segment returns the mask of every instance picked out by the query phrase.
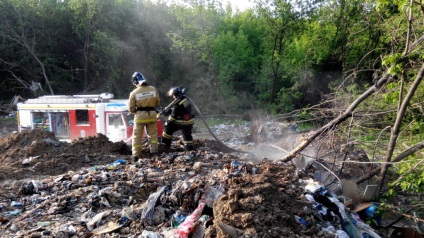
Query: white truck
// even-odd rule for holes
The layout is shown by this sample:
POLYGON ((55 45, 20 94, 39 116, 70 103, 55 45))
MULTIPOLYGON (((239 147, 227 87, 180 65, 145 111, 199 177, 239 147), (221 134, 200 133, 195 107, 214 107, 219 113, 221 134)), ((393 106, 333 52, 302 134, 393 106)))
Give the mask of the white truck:
MULTIPOLYGON (((70 142, 75 139, 89 136, 93 136, 99 133, 103 134, 108 137, 110 141, 114 142, 123 141, 127 143, 131 143, 133 128, 133 115, 129 113, 127 105, 127 99, 114 99, 113 94, 105 93, 95 95, 51 95, 27 100, 17 104, 17 109, 18 131, 37 129, 47 130, 53 132, 58 139, 70 142)), ((161 137, 163 128, 161 120, 158 118, 158 136, 161 137)))

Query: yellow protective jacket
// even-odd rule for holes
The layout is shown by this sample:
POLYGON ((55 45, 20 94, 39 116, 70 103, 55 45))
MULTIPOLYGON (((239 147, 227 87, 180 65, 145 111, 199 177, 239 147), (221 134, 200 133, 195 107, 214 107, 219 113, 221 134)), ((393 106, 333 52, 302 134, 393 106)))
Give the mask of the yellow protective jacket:
POLYGON ((152 86, 148 85, 137 85, 135 89, 130 93, 128 104, 129 111, 133 114, 135 114, 134 121, 136 123, 153 123, 157 121, 157 111, 153 108, 159 106, 160 102, 159 94, 156 88, 152 86))

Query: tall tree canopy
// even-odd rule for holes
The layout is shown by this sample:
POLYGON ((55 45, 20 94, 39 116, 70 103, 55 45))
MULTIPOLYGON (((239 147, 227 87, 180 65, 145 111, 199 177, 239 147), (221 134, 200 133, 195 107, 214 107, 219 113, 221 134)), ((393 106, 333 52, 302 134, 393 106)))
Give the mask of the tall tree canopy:
MULTIPOLYGON (((398 61, 397 53, 403 50, 407 29, 410 41, 420 36, 422 29, 419 21, 414 20, 408 25, 407 11, 410 2, 406 1, 322 0, 295 1, 277 0, 254 0, 255 7, 241 12, 237 11, 217 0, 154 1, 122 0, 66 0, 62 1, 42 0, 5 0, 0 3, 0 84, 5 91, 1 96, 4 101, 18 94, 26 98, 44 94, 63 94, 92 93, 108 91, 119 97, 126 97, 132 86, 129 79, 134 71, 140 71, 163 93, 173 85, 181 85, 188 88, 191 94, 207 113, 235 113, 254 108, 261 108, 274 113, 284 113, 318 103, 329 92, 352 92, 373 83, 382 73, 383 63, 398 61), (39 84, 43 90, 37 89, 39 84)), ((414 16, 421 13, 417 2, 411 12, 414 16)), ((410 62, 406 67, 414 66, 410 62)), ((394 71, 400 64, 395 64, 394 71)))
MULTIPOLYGON (((159 91, 162 97, 170 87, 177 85, 187 88, 190 96, 205 114, 226 113, 243 113, 251 109, 257 109, 280 116, 293 115, 294 120, 313 121, 315 117, 326 124, 314 133, 308 142, 317 137, 333 135, 346 140, 346 148, 354 145, 363 148, 375 160, 387 162, 356 181, 360 182, 379 174, 379 189, 384 192, 383 185, 390 184, 386 191, 394 195, 398 190, 424 192, 423 164, 412 159, 421 158, 415 153, 424 147, 424 115, 422 78, 424 74, 424 27, 423 23, 424 5, 421 1, 399 0, 254 0, 254 8, 243 11, 234 10, 222 0, 60 0, 1 0, 0 7, 0 101, 9 102, 14 95, 30 98, 45 94, 71 94, 111 92, 118 98, 126 98, 133 87, 129 79, 135 70, 141 72, 159 91), (399 178, 386 180, 388 171, 400 174, 399 178), (391 165, 407 158, 406 163, 391 165), (350 117, 349 123, 343 124, 350 117)), ((172 99, 163 97, 165 102, 172 99)), ((306 147, 307 142, 298 149, 306 147)))

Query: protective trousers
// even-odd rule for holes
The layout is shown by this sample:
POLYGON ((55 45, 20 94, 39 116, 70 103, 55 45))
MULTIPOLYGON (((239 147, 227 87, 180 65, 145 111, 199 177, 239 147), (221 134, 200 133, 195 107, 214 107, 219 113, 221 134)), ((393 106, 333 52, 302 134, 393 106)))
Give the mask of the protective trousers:
POLYGON ((156 122, 150 123, 138 123, 136 122, 134 126, 133 132, 132 145, 132 155, 136 157, 141 157, 142 151, 142 141, 144 134, 144 133, 145 127, 149 141, 150 147, 150 153, 157 153, 158 151, 158 147, 157 124, 156 122))
POLYGON ((162 137, 162 141, 165 145, 166 147, 170 147, 172 140, 172 136, 176 131, 181 130, 181 131, 183 135, 183 141, 185 149, 189 151, 193 150, 193 139, 192 134, 193 124, 187 125, 179 125, 172 121, 168 121, 165 125, 162 137))

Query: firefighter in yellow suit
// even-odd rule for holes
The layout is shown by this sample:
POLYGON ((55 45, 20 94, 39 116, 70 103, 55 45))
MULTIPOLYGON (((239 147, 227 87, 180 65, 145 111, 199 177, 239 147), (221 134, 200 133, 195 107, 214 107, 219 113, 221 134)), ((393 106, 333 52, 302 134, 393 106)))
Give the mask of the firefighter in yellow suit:
POLYGON ((150 85, 142 74, 138 72, 135 72, 132 77, 132 82, 136 87, 130 94, 128 104, 129 111, 134 115, 134 126, 132 140, 132 155, 134 160, 138 160, 141 156, 142 150, 142 142, 144 130, 145 128, 146 130, 150 146, 150 153, 153 154, 158 152, 158 140, 157 117, 157 112, 156 107, 160 104, 160 100, 158 92, 156 88, 150 85))

